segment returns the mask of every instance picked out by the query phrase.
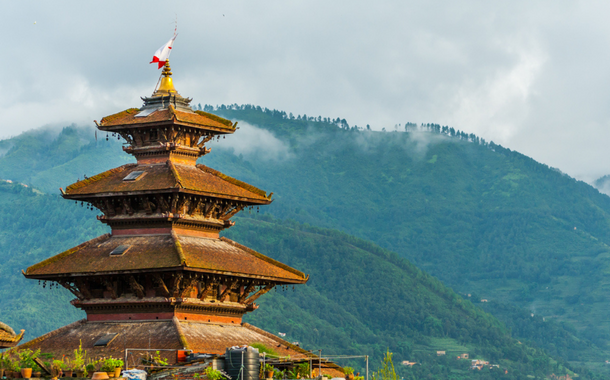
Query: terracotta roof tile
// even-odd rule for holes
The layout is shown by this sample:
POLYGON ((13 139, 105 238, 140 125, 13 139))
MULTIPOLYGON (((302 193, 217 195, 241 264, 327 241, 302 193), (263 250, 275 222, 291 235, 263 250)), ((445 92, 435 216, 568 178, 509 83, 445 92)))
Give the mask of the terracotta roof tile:
POLYGON ((289 356, 293 359, 303 359, 309 357, 307 351, 301 349, 274 335, 245 323, 241 325, 215 324, 184 321, 179 321, 190 350, 191 349, 196 352, 224 355, 226 348, 237 345, 241 346, 256 343, 261 343, 276 350, 281 356, 289 356))
POLYGON ((148 269, 179 267, 181 263, 175 248, 173 238, 169 235, 123 237, 106 234, 84 243, 32 266, 27 269, 26 275, 37 275, 83 273, 98 273, 148 269), (130 245, 129 250, 121 256, 111 257, 109 253, 120 245, 130 245))
POLYGON ((174 123, 187 124, 194 127, 207 128, 221 132, 232 133, 235 131, 235 124, 228 120, 215 115, 200 111, 188 112, 174 109, 172 105, 167 108, 158 110, 145 117, 137 117, 139 109, 133 108, 111 115, 104 117, 99 124, 102 130, 108 129, 113 130, 113 127, 169 122, 173 121, 174 123))
POLYGON ((135 236, 116 236, 104 235, 66 251, 28 268, 25 275, 34 278, 42 278, 60 275, 102 273, 112 273, 120 271, 133 271, 183 267, 211 273, 243 277, 253 277, 287 283, 305 283, 308 278, 301 272, 255 251, 224 238, 218 239, 177 235, 173 233, 169 235, 135 236), (110 257, 110 252, 120 245, 126 245, 130 247, 123 255, 110 257))
POLYGON ((251 274, 261 278, 300 283, 306 282, 307 277, 301 272, 266 256, 224 238, 218 239, 184 236, 178 236, 188 268, 200 268, 238 276, 251 274))
MULTIPOLYGON (((82 340, 82 349, 87 351, 89 357, 109 356, 123 358, 126 343, 129 348, 152 349, 183 349, 185 346, 197 353, 224 355, 226 348, 234 346, 249 345, 260 343, 272 348, 282 356, 289 356, 293 360, 299 360, 318 357, 274 335, 246 323, 238 325, 175 320, 151 321, 107 322, 89 322, 82 320, 56 330, 19 346, 18 349, 39 349, 46 353, 51 353, 58 357, 62 355, 71 356, 82 340), (95 347, 94 343, 102 336, 116 332, 118 337, 105 347, 95 347)), ((140 364, 139 357, 144 356, 142 352, 133 351, 130 355, 128 362, 129 367, 140 364)), ((333 363, 324 363, 325 369, 337 371, 337 375, 341 373, 339 367, 333 363)), ((170 360, 170 364, 175 363, 175 352, 160 353, 170 360)))
POLYGON ((131 115, 132 116, 138 113, 140 109, 136 108, 129 108, 129 109, 119 112, 115 114, 109 115, 103 118, 102 119, 100 123, 102 125, 113 125, 118 121, 116 120, 121 120, 130 116, 131 115))
MULTIPOLYGON (((52 353, 55 357, 68 356, 73 356, 73 350, 78 347, 82 340, 82 349, 87 351, 89 357, 95 358, 111 356, 117 358, 123 358, 126 343, 129 348, 154 348, 181 349, 178 334, 172 321, 152 322, 112 322, 108 323, 98 322, 89 322, 82 320, 68 325, 20 345, 18 349, 35 349, 40 348, 41 352, 52 353), (94 347, 95 342, 105 335, 117 332, 118 337, 105 347, 94 347)), ((169 357, 175 363, 175 356, 173 352, 169 357)))
POLYGON ((198 170, 199 169, 214 176, 218 177, 232 184, 240 187, 268 199, 270 196, 266 195, 266 192, 253 186, 239 180, 233 178, 211 168, 201 164, 197 165, 198 170))
POLYGON ((16 334, 13 329, 4 323, 0 322, 0 348, 7 348, 15 346, 22 339, 24 334, 24 330, 21 330, 20 334, 16 334))
POLYGON ((175 189, 179 188, 196 192, 200 194, 222 198, 235 199, 258 204, 267 204, 271 202, 264 191, 240 181, 234 179, 203 165, 192 166, 174 164, 168 161, 168 163, 147 165, 128 164, 99 174, 93 177, 74 183, 66 188, 66 196, 91 195, 109 193, 124 193, 175 189), (135 181, 122 181, 126 176, 135 171, 144 171, 146 175, 135 181))

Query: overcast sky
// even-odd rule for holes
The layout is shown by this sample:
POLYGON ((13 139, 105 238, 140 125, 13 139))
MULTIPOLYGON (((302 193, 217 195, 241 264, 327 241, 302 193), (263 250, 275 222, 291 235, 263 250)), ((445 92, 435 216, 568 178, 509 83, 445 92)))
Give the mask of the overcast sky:
POLYGON ((396 124, 433 122, 475 134, 521 152, 580 179, 590 181, 610 171, 610 2, 512 1, 497 2, 481 1, 284 1, 105 1, 92 2, 76 1, 4 1, 1 16, 3 68, 0 75, 0 139, 45 125, 88 124, 112 113, 141 104, 140 96, 150 96, 159 76, 156 66, 148 64, 154 52, 171 37, 177 17, 179 34, 170 60, 177 90, 200 104, 248 103, 313 116, 346 118, 351 125, 392 128, 396 124))

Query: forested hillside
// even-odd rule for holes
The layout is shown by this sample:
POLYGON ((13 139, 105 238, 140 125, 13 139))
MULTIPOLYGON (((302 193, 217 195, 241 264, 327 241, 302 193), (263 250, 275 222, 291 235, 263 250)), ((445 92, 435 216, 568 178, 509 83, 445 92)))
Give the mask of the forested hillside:
POLYGON ((211 155, 208 162, 229 173, 276 192, 277 200, 269 209, 276 215, 316 225, 341 229, 395 251, 464 294, 469 293, 490 301, 515 304, 547 319, 556 319, 574 327, 580 334, 605 347, 609 337, 610 322, 604 318, 608 297, 610 254, 610 198, 588 185, 518 153, 466 134, 433 125, 424 126, 424 132, 374 132, 342 128, 329 123, 287 118, 281 113, 248 107, 224 108, 216 111, 227 117, 247 121, 272 132, 289 144, 292 155, 282 160, 270 160, 253 154, 243 156, 230 165, 211 155))
POLYGON ((56 195, 43 195, 32 189, 19 184, 0 181, 0 263, 0 320, 17 329, 26 329, 26 338, 32 338, 64 324, 81 318, 84 314, 69 305, 69 293, 50 288, 45 291, 34 281, 25 280, 20 271, 31 265, 105 232, 107 228, 95 219, 95 213, 65 200, 56 195))
MULTIPOLYGON (((301 270, 311 275, 307 285, 276 293, 261 301, 262 307, 247 319, 272 331, 281 331, 310 348, 323 346, 331 354, 372 354, 376 362, 388 348, 393 352, 399 373, 407 379, 438 378, 519 378, 527 374, 541 376, 553 373, 566 373, 559 363, 549 359, 543 352, 511 339, 507 329, 492 316, 483 312, 435 279, 396 254, 382 249, 375 245, 333 230, 322 229, 291 222, 279 221, 266 215, 255 219, 238 218, 236 227, 228 230, 226 235, 301 270), (467 360, 457 360, 456 356, 464 352, 500 365, 501 371, 472 374, 467 360), (397 364, 404 360, 415 361, 422 364, 409 369, 397 364), (436 357, 436 350, 447 351, 447 357, 436 357), (510 376, 503 374, 506 368, 510 376)), ((580 372, 581 377, 589 377, 587 373, 580 372)))
MULTIPOLYGON (((383 132, 350 128, 345 120, 291 116, 285 113, 252 107, 223 107, 213 112, 240 122, 241 129, 235 134, 212 144, 213 152, 202 159, 205 164, 274 193, 274 202, 265 208, 278 218, 342 230, 396 252, 476 302, 484 299, 489 301, 478 305, 492 312, 509 326, 517 338, 529 340, 552 353, 569 360, 602 363, 607 358, 610 323, 605 317, 610 256, 609 241, 610 199, 590 186, 522 155, 465 133, 435 125, 416 128, 411 124, 383 132)), ((50 192, 81 178, 121 164, 131 159, 121 151, 116 137, 101 135, 95 141, 93 132, 67 128, 58 137, 39 138, 35 132, 0 142, 0 176, 28 183, 50 192), (54 158, 55 145, 62 145, 67 153, 62 160, 54 158)))
MULTIPOLYGON (((500 365, 501 371, 477 373, 475 378, 518 378, 528 374, 541 376, 553 373, 571 373, 562 360, 553 360, 542 350, 517 342, 500 322, 394 253, 382 249, 372 244, 336 231, 304 226, 295 222, 278 221, 268 214, 254 219, 246 217, 237 218, 237 226, 226 232, 228 236, 308 273, 311 279, 307 284, 272 293, 259 300, 262 307, 247 317, 248 321, 267 330, 285 332, 289 340, 298 341, 307 349, 323 349, 326 354, 369 354, 374 363, 379 362, 385 349, 392 349, 397 361, 414 360, 421 364, 413 368, 397 367, 400 374, 408 379, 431 375, 437 378, 471 378, 468 361, 454 359, 457 355, 466 352, 473 356, 500 365), (436 350, 447 350, 447 357, 436 357, 436 350)), ((24 279, 19 270, 50 255, 104 232, 104 228, 94 218, 94 212, 54 195, 44 195, 20 184, 0 182, 0 226, 3 232, 0 238, 0 258, 4 263, 1 268, 0 297, 2 304, 2 320, 19 329, 25 328, 29 339, 80 318, 82 314, 70 305, 71 294, 62 289, 46 289, 36 282, 24 279)), ((363 371, 363 361, 348 362, 363 371)), ((588 372, 576 368, 584 378, 592 378, 588 372)))
POLYGON ((129 156, 123 153, 116 137, 108 141, 105 134, 97 139, 93 128, 79 128, 71 126, 59 130, 44 129, 27 132, 13 138, 0 141, 0 179, 6 179, 33 185, 44 192, 59 194, 59 188, 70 184, 87 175, 92 175, 126 163, 135 161, 129 156))

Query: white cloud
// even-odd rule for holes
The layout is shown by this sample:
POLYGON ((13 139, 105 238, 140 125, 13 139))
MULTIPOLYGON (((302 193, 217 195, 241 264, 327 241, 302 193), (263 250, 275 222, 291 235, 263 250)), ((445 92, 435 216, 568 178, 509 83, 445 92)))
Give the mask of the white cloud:
POLYGON ((507 52, 514 56, 514 64, 507 67, 500 67, 489 75, 486 80, 467 83, 460 87, 455 93, 451 102, 449 124, 456 127, 487 136, 499 143, 510 143, 512 138, 516 136, 523 127, 531 110, 529 102, 537 76, 543 68, 546 58, 536 46, 525 50, 516 46, 507 48, 507 52))
POLYGON ((148 64, 154 51, 172 34, 176 15, 179 33, 171 59, 177 90, 201 103, 217 104, 248 103, 299 114, 345 118, 353 125, 391 128, 396 122, 437 123, 476 134, 522 152, 577 177, 587 179, 609 173, 610 104, 610 24, 606 19, 610 4, 602 2, 543 2, 417 1, 412 2, 347 0, 329 2, 320 0, 203 2, 115 1, 98 2, 60 1, 51 3, 26 1, 5 3, 0 18, 0 30, 6 38, 3 45, 5 66, 0 83, 0 138, 51 123, 87 123, 111 113, 142 104, 138 96, 150 94, 160 72, 148 64))
POLYGON ((238 121, 239 132, 228 136, 228 140, 223 139, 212 145, 212 147, 217 147, 218 149, 231 150, 237 155, 250 156, 256 156, 264 160, 284 160, 292 158, 292 154, 287 143, 279 139, 268 130, 262 129, 242 121, 238 121))

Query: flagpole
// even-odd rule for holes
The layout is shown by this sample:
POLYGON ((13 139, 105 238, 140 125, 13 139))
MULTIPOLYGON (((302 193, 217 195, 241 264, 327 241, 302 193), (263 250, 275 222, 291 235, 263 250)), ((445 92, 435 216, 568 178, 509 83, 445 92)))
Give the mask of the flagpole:
POLYGON ((163 75, 163 72, 161 72, 160 76, 156 85, 154 89, 153 94, 154 95, 157 90, 158 87, 163 75))
MULTIPOLYGON (((170 40, 171 44, 169 43, 163 46, 157 51, 153 57, 153 61, 149 62, 151 63, 156 62, 162 62, 158 56, 157 55, 157 54, 162 55, 163 49, 170 45, 168 48, 167 57, 165 58, 165 62, 167 62, 168 61, 172 51, 173 40, 174 42, 177 36, 176 30, 177 32, 177 19, 176 21, 176 25, 173 38, 170 40), (156 57, 157 61, 154 61, 156 57)), ((163 71, 162 71, 157 82, 153 91, 153 95, 155 94, 157 90, 161 80, 163 76, 163 71)))

